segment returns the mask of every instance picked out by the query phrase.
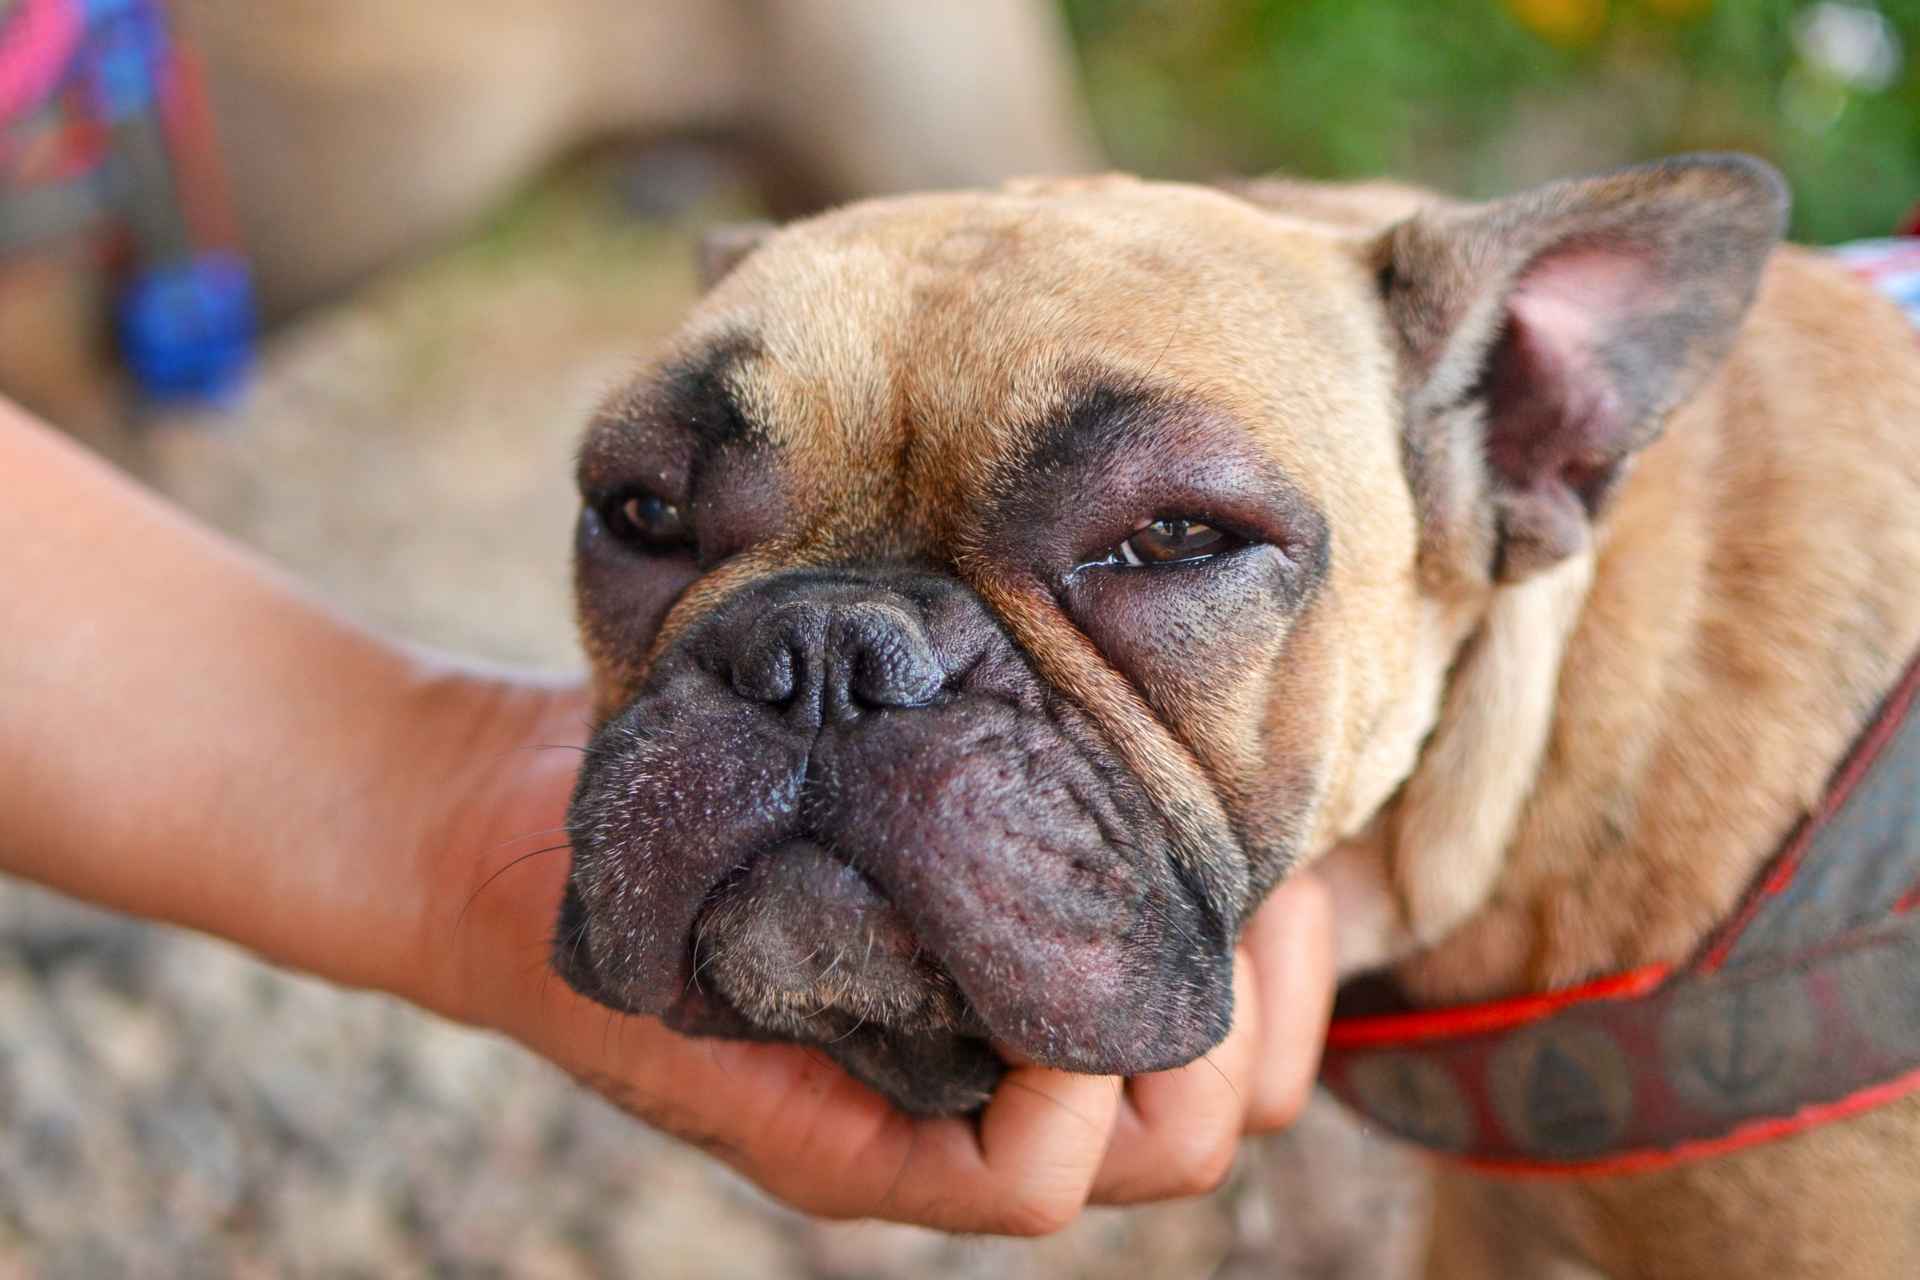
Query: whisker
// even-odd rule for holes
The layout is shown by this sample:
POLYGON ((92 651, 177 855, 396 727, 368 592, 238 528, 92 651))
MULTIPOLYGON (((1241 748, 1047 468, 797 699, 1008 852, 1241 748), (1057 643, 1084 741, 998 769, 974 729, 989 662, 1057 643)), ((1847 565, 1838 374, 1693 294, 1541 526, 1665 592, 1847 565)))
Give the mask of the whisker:
POLYGON ((1227 1075, 1214 1061, 1211 1053, 1202 1055, 1201 1061, 1205 1062, 1227 1086, 1237 1100, 1243 1101, 1238 1089, 1233 1082, 1227 1075))
POLYGON ((1099 1129, 1093 1120, 1074 1108, 1036 1088, 1007 1077, 1002 1082, 1001 1087, 1018 1089, 1038 1097, 1079 1120, 1090 1129, 1099 1129))
POLYGON ((466 916, 480 895, 498 879, 508 871, 534 858, 570 848, 570 843, 562 842, 518 856, 495 871, 474 891, 456 918, 454 929, 456 933, 462 927, 466 916))
POLYGON ((910 1164, 921 1134, 919 1125, 910 1126, 907 1149, 887 1188, 880 1201, 882 1208, 891 1205, 910 1164))
POLYGON ((704 918, 696 925, 694 942, 695 954, 697 959, 684 989, 697 992, 702 990, 699 985, 699 979, 702 972, 722 958, 722 952, 720 948, 707 945, 705 938, 705 923, 704 918))
POLYGON ((567 823, 524 833, 499 842, 494 848, 501 848, 523 841, 556 835, 569 830, 567 823))
POLYGON ((572 931, 572 937, 567 944, 569 952, 569 966, 577 966, 580 947, 584 944, 587 928, 587 922, 584 918, 572 931))
POLYGON ((868 1016, 862 1013, 852 1027, 840 1035, 824 1043, 837 1044, 849 1038, 863 1027, 868 1020, 868 1016))

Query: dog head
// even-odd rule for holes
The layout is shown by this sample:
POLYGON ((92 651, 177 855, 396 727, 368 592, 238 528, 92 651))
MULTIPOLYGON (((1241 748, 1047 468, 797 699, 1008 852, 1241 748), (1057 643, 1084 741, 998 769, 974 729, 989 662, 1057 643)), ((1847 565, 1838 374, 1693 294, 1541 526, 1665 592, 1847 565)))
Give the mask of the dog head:
POLYGON ((1229 1029, 1235 930, 1278 878, 1368 824, 1412 769, 1460 649, 1499 591, 1584 550, 1628 460, 1725 350, 1780 222, 1778 183, 1752 162, 1702 158, 1561 185, 1482 207, 1379 192, 1271 201, 1114 177, 866 203, 784 229, 716 257, 717 282, 658 365, 604 407, 582 447, 576 573, 582 635, 595 673, 598 725, 569 816, 574 862, 555 943, 556 966, 584 994, 693 1032, 810 1041, 911 1110, 962 1111, 983 1102, 1002 1070, 994 1045, 1066 1070, 1132 1075, 1192 1061, 1229 1029))

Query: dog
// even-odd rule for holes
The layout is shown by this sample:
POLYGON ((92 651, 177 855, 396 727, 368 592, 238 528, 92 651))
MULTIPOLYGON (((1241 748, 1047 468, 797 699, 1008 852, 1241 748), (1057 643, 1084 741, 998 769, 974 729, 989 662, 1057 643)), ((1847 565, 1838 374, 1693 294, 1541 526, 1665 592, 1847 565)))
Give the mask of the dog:
MULTIPOLYGON (((598 724, 568 817, 573 856, 553 963, 582 994, 694 1033, 810 1042, 909 1111, 977 1108, 1003 1071, 998 1049, 1067 1070, 1131 1076, 1193 1061, 1229 1029, 1235 931, 1273 884, 1312 865, 1334 886, 1343 972, 1387 967, 1416 1003, 1441 1004, 1560 990, 1606 973, 1682 962, 1733 912, 1920 646, 1920 352, 1901 313, 1822 255, 1781 244, 1786 191, 1761 162, 1706 154, 1583 178, 1476 205, 1394 185, 1256 182, 1225 190, 1105 176, 872 201, 715 248, 709 290, 662 358, 603 406, 582 444, 575 584, 598 724)), ((1431 1273, 1888 1276, 1920 1266, 1920 1107, 1909 1097, 1790 1138, 1645 1173, 1516 1181, 1443 1167, 1431 1273)))

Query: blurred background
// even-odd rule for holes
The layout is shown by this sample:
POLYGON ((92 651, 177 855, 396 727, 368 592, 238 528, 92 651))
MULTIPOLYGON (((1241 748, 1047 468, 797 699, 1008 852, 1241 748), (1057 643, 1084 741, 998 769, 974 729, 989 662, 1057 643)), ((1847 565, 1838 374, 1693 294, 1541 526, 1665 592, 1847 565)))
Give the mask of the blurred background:
POLYGON ((1145 172, 1192 177, 1282 169, 1314 177, 1398 176, 1466 196, 1491 196, 1551 178, 1689 150, 1734 148, 1764 156, 1783 170, 1794 192, 1793 238, 1817 243, 1889 234, 1920 198, 1920 3, 1777 0, 1430 0, 1426 3, 1337 0, 1207 0, 1179 6, 1135 0, 1065 0, 1091 108, 1115 164, 1145 172))
MULTIPOLYGON (((1473 196, 1688 148, 1733 147, 1770 157, 1794 184, 1796 237, 1818 243, 1891 233, 1920 201, 1920 0, 1184 0, 989 0, 937 7, 910 0, 679 4, 646 0, 275 0, 0 0, 0 392, 15 396, 376 628, 482 658, 576 671, 567 580, 570 451, 590 405, 646 360, 694 296, 693 247, 700 227, 885 191, 1108 166, 1197 180, 1278 169, 1320 178, 1390 174, 1473 196)), ((363 1275, 794 1277, 1396 1276, 1406 1274, 1425 1204, 1415 1164, 1319 1103, 1295 1133, 1251 1151, 1222 1194, 1186 1204, 1094 1215, 1057 1239, 1034 1243, 953 1240, 895 1227, 813 1224, 780 1210, 707 1160, 644 1130, 515 1048, 375 998, 265 969, 223 945, 108 916, 17 884, 0 886, 0 1277, 363 1275)))

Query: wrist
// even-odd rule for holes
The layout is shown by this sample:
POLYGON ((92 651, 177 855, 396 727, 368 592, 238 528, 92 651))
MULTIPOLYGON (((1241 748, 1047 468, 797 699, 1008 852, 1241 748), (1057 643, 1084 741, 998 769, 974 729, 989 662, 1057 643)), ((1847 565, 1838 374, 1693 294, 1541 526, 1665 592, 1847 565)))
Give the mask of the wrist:
POLYGON ((422 677, 413 699, 424 740, 415 758, 398 762, 397 772, 419 795, 423 816, 409 861, 417 925, 386 989, 454 1020, 512 1033, 520 1008, 546 981, 547 945, 569 862, 564 815, 586 732, 586 704, 577 687, 443 671, 422 677))

